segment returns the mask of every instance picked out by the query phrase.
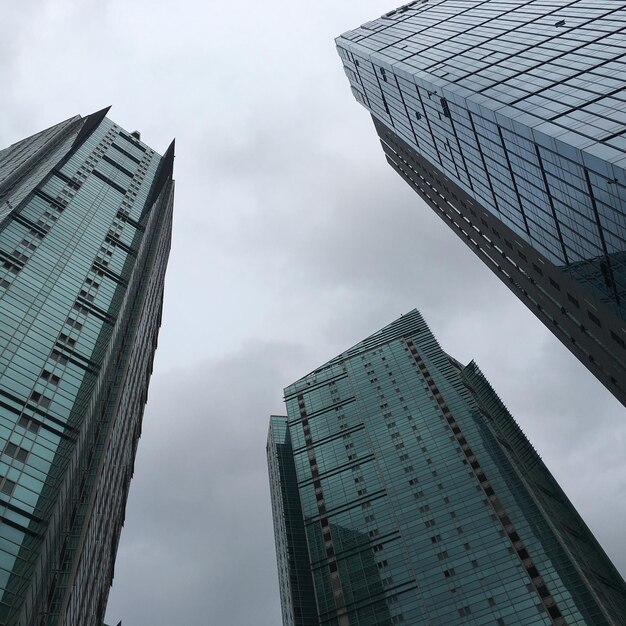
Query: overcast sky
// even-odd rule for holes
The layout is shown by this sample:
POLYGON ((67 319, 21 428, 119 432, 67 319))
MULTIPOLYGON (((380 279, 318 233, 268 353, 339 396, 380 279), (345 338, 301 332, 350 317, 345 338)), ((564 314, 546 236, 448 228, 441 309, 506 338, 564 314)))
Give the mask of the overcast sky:
POLYGON ((354 101, 334 47, 333 37, 395 7, 392 0, 202 2, 23 0, 3 6, 3 35, 0 39, 0 148, 77 113, 88 114, 111 103, 110 117, 160 152, 176 137, 174 236, 167 278, 163 323, 107 615, 108 622, 128 626, 278 626, 280 613, 265 454, 268 415, 283 412, 282 388, 414 307, 420 309, 445 350, 466 363, 474 357, 622 573, 626 574, 626 412, 386 164, 368 113, 354 101))

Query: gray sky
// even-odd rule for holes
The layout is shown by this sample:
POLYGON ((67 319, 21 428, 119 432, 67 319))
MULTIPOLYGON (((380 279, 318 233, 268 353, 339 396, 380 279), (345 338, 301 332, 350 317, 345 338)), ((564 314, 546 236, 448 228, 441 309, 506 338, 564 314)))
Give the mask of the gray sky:
POLYGON ((626 507, 626 414, 617 402, 387 166, 367 112, 353 100, 332 38, 396 6, 388 0, 289 2, 283 0, 214 2, 24 0, 3 7, 3 36, 0 40, 0 148, 77 113, 87 114, 112 103, 111 118, 129 130, 140 129, 143 141, 162 152, 174 136, 177 143, 174 237, 168 273, 163 323, 107 617, 114 625, 122 618, 125 626, 278 626, 280 614, 264 446, 269 413, 283 413, 282 388, 413 307, 420 309, 444 348, 464 363, 474 357, 620 570, 626 574, 626 545, 623 535, 626 507))

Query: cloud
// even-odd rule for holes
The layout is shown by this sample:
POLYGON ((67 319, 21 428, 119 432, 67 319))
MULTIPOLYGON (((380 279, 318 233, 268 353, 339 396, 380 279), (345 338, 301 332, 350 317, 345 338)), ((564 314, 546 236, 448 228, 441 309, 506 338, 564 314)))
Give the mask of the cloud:
POLYGON ((279 622, 278 592, 264 447, 270 412, 282 412, 281 386, 302 359, 303 347, 256 342, 224 359, 199 361, 177 371, 154 374, 137 461, 114 584, 122 592, 113 594, 108 613, 131 624, 167 624, 204 625, 208 623, 237 626, 241 624, 275 624, 279 622))

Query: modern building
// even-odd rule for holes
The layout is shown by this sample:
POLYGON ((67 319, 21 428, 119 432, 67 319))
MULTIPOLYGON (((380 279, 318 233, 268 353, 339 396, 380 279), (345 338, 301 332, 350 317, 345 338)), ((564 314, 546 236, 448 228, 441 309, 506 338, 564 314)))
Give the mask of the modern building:
POLYGON ((102 626, 141 425, 161 317, 165 273, 170 244, 174 184, 172 179, 174 143, 162 157, 140 141, 139 132, 128 133, 106 117, 107 109, 85 117, 76 116, 0 151, 0 624, 15 626, 102 626))
POLYGON ((474 362, 464 366, 441 349, 418 312, 414 310, 284 389, 288 416, 271 417, 267 449, 284 626, 494 625, 626 625, 626 584, 474 362))
POLYGON ((369 110, 388 162, 422 198, 621 402, 626 404, 626 100, 626 4, 604 0, 555 1, 535 0, 422 0, 408 4, 337 38, 336 44, 356 100, 369 110))

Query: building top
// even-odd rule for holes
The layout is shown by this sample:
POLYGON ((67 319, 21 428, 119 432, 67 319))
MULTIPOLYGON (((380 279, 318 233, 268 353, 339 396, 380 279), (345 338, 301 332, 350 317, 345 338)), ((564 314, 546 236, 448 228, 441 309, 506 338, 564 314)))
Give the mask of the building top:
POLYGON ((375 333, 351 347, 312 372, 285 388, 284 392, 286 398, 304 390, 308 390, 317 384, 321 384, 337 375, 337 370, 342 368, 345 360, 385 344, 401 336, 415 334, 423 329, 431 336, 432 340, 436 341, 417 309, 413 309, 375 333))
POLYGON ((4 312, 0 345, 3 361, 0 371, 1 420, 0 449, 4 452, 0 469, 2 508, 11 510, 11 525, 0 528, 2 573, 0 584, 0 624, 58 623, 102 626, 128 489, 139 435, 161 315, 166 267, 170 247, 174 184, 172 177, 174 143, 161 157, 107 117, 107 108, 83 117, 77 116, 18 142, 0 153, 0 309, 4 312), (71 544, 62 538, 75 537, 71 544))
POLYGON ((498 122, 509 119, 621 167, 626 167, 626 98, 624 94, 626 66, 623 60, 626 44, 622 31, 626 24, 626 7, 625 3, 599 0, 572 3, 519 0, 420 0, 403 6, 340 36, 336 42, 339 48, 344 48, 405 80, 431 89, 433 93, 454 101, 460 99, 493 112, 498 122))
POLYGON ((284 626, 312 626, 316 624, 523 624, 622 624, 626 605, 626 585, 474 361, 464 367, 442 350, 420 314, 414 309, 286 389, 287 419, 271 416, 268 462, 284 626))

